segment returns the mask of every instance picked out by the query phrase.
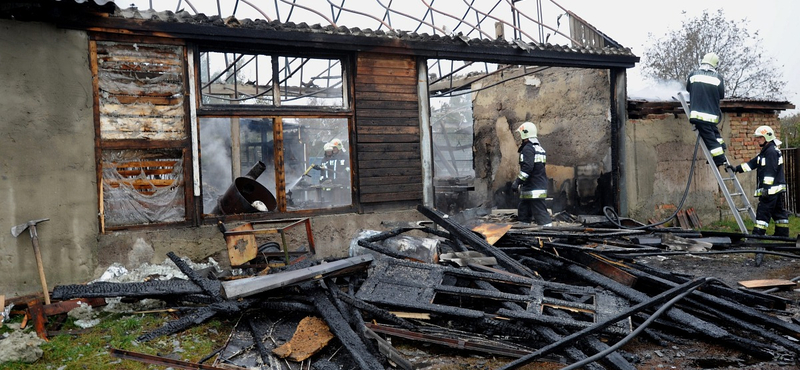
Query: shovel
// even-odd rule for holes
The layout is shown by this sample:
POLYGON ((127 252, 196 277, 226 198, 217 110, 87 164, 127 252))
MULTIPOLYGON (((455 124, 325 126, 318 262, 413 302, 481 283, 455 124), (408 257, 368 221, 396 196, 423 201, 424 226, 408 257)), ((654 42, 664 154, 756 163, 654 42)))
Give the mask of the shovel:
POLYGON ((49 305, 50 303, 49 290, 47 286, 40 250, 39 248, 38 235, 36 231, 36 224, 49 220, 49 218, 33 220, 31 220, 25 223, 12 227, 11 232, 14 237, 17 237, 28 228, 32 241, 34 251, 39 274, 44 294, 45 304, 49 305))

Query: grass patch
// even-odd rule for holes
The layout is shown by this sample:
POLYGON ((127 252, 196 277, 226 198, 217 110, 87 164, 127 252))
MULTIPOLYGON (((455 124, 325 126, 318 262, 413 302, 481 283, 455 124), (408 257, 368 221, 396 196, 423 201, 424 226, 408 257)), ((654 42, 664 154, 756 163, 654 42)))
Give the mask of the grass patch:
MULTIPOLYGON (((35 363, 8 362, 0 364, 0 368, 11 370, 23 369, 28 370, 82 369, 89 370, 121 369, 126 370, 154 369, 153 365, 131 360, 122 360, 111 356, 109 350, 117 349, 160 356, 166 356, 184 361, 198 362, 216 349, 224 345, 236 322, 225 318, 215 318, 176 334, 159 337, 147 342, 141 343, 135 342, 136 338, 157 328, 176 317, 167 313, 129 314, 99 313, 100 324, 76 335, 61 334, 51 337, 48 342, 40 346, 44 355, 35 363)), ((80 330, 72 318, 67 318, 60 330, 80 330)), ((0 333, 12 331, 5 324, 0 333)), ((22 320, 12 316, 11 324, 22 320)))
MULTIPOLYGON (((740 233, 741 231, 735 219, 729 218, 724 220, 711 223, 705 225, 700 229, 705 230, 718 231, 740 233)), ((790 214, 789 221, 789 235, 792 237, 796 237, 800 232, 800 218, 790 214)), ((743 221, 749 233, 751 233, 755 223, 747 217, 743 217, 743 221)), ((771 222, 767 230, 767 235, 772 235, 774 232, 774 222, 771 222)))

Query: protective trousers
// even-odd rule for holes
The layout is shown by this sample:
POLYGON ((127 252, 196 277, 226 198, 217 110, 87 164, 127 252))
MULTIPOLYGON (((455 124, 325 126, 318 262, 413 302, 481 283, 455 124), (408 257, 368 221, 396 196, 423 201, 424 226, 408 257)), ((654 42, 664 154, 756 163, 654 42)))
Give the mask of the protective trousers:
POLYGON ((698 120, 690 120, 695 125, 699 135, 704 142, 707 148, 711 154, 715 163, 714 164, 718 167, 725 164, 727 160, 725 156, 725 152, 727 146, 721 136, 716 124, 698 120))
POLYGON ((771 195, 763 195, 759 198, 759 202, 756 213, 756 223, 753 229, 753 235, 766 235, 767 228, 771 219, 775 221, 775 229, 774 236, 778 236, 789 237, 789 216, 788 212, 785 208, 784 192, 780 193, 771 195))
POLYGON ((518 207, 518 221, 524 223, 530 223, 533 219, 537 225, 545 225, 550 224, 552 220, 546 207, 545 200, 544 198, 537 198, 529 199, 521 198, 518 207))

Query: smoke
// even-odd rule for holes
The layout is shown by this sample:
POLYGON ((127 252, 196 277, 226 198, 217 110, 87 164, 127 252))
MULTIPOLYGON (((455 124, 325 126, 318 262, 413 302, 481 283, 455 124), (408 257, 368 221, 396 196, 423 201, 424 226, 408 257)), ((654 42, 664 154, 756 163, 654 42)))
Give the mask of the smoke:
POLYGON ((678 92, 685 91, 685 86, 683 83, 673 80, 666 81, 662 80, 657 80, 656 82, 635 91, 628 91, 628 99, 634 100, 657 101, 672 101, 678 92))

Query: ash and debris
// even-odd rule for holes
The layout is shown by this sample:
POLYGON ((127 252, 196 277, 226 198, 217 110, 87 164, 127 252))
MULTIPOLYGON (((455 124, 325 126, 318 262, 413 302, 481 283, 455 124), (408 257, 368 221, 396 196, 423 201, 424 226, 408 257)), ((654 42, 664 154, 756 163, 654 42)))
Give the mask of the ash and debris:
MULTIPOLYGON (((796 369, 800 345, 796 345, 798 333, 780 333, 782 324, 753 322, 752 317, 774 317, 792 331, 800 321, 797 305, 800 294, 797 289, 783 289, 760 295, 736 288, 739 281, 759 279, 792 279, 797 272, 798 260, 788 255, 765 255, 762 263, 755 263, 753 254, 737 253, 735 243, 702 242, 697 235, 680 229, 646 234, 663 242, 639 245, 631 240, 644 234, 578 222, 575 216, 556 221, 554 228, 520 226, 504 212, 474 218, 442 217, 436 229, 418 226, 388 231, 363 230, 351 241, 349 256, 374 255, 370 268, 344 269, 328 276, 324 273, 230 302, 206 288, 205 303, 194 298, 192 312, 181 310, 173 330, 154 336, 159 346, 173 348, 165 357, 180 359, 194 348, 176 339, 174 333, 218 315, 238 317, 223 348, 215 357, 214 366, 266 367, 272 369, 371 369, 376 367, 350 348, 356 341, 385 368, 428 370, 475 369, 504 369, 522 354, 500 355, 497 351, 530 353, 576 331, 581 324, 561 316, 564 326, 555 324, 559 305, 574 304, 584 310, 601 309, 583 301, 590 296, 613 295, 623 305, 602 308, 616 313, 636 303, 663 292, 672 284, 710 276, 721 282, 701 289, 703 295, 726 301, 721 307, 695 298, 677 305, 699 322, 727 333, 719 340, 672 316, 659 318, 648 330, 614 352, 616 362, 596 362, 586 366, 591 369, 796 369), (478 225, 487 223, 508 223, 514 226, 493 245, 481 246, 482 251, 507 262, 511 257, 535 273, 531 276, 510 274, 498 265, 476 266, 477 262, 457 266, 437 259, 441 254, 471 251, 475 241, 460 234, 462 225, 478 225), (294 362, 278 356, 275 350, 289 342, 303 317, 323 317, 336 337, 306 361, 294 362), (606 281, 600 272, 608 274, 633 274, 639 279, 630 286, 606 281), (530 289, 531 283, 562 291, 539 297, 530 289), (646 251, 661 250, 663 254, 626 257, 627 249, 646 251), (723 317, 742 314, 743 327, 734 326, 723 317), (384 342, 369 340, 366 331, 376 330, 384 342), (702 254, 722 249, 730 248, 730 254, 702 254), (382 264, 399 264, 392 270, 377 268, 382 264), (526 311, 533 309, 541 316, 533 320, 526 311), (393 234, 383 241, 372 240, 380 235, 393 234), (736 342, 752 343, 752 349, 745 348, 736 342), (748 302, 736 302, 740 294, 747 297, 748 302)), ((333 262, 301 258, 282 268, 222 270, 212 258, 206 264, 180 259, 196 273, 185 274, 170 258, 160 265, 144 264, 131 271, 118 264, 113 265, 96 281, 126 283, 188 279, 199 285, 220 275, 223 284, 232 275, 245 280, 259 272, 279 278, 333 262)), ((588 344, 601 349, 621 339, 616 328, 577 340, 582 344, 514 369, 557 369, 593 353, 588 344)), ((103 311, 124 312, 169 308, 189 301, 143 298, 107 297, 103 311)), ((81 305, 68 314, 90 327, 97 314, 91 307, 81 305)), ((651 310, 630 317, 630 329, 640 326, 651 310)))

